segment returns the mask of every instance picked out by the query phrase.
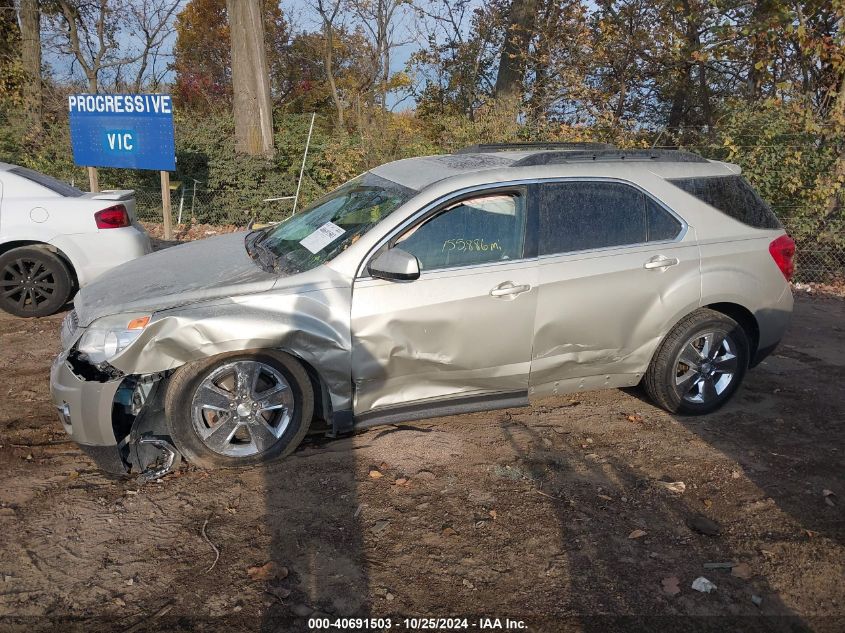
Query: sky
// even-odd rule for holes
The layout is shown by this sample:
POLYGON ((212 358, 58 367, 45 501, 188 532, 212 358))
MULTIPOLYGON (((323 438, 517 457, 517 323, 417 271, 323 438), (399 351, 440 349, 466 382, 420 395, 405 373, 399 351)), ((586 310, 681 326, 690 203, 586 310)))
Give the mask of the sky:
MULTIPOLYGON (((409 6, 404 6, 398 12, 398 25, 396 31, 396 38, 403 43, 392 50, 391 71, 396 72, 404 70, 411 55, 425 43, 420 40, 420 31, 416 26, 416 16, 409 6)), ((312 31, 319 30, 321 25, 320 17, 311 3, 300 0, 281 0, 280 6, 293 32, 312 31)), ((84 80, 84 75, 71 56, 58 54, 51 46, 45 46, 43 58, 53 74, 60 80, 84 80)), ((399 110, 414 106, 413 102, 402 95, 393 95, 389 97, 388 107, 399 110)), ((171 52, 176 39, 175 33, 168 37, 164 49, 166 55, 157 62, 159 68, 171 61, 171 52)), ((125 33, 120 35, 122 45, 126 51, 131 51, 132 34, 125 33)), ((172 73, 165 73, 165 81, 172 81, 172 73)))

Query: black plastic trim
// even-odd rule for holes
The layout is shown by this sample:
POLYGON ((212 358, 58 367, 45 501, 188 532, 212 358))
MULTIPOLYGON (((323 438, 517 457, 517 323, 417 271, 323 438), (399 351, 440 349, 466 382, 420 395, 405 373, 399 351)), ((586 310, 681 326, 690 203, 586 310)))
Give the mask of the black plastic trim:
POLYGON ((519 142, 513 143, 475 144, 457 150, 454 154, 488 153, 508 151, 512 151, 535 150, 539 151, 546 150, 593 150, 612 149, 616 146, 607 143, 595 142, 519 142))
POLYGON ((433 400, 406 405, 398 405, 370 411, 355 417, 354 424, 356 429, 364 428, 377 425, 388 424, 477 412, 511 408, 525 407, 529 405, 527 389, 526 391, 508 392, 480 395, 452 397, 439 400, 433 400))
POLYGON ((605 162, 617 161, 622 162, 638 161, 659 162, 708 163, 707 159, 690 152, 675 150, 631 150, 606 149, 593 151, 558 151, 538 152, 514 162, 510 167, 520 167, 562 164, 573 162, 586 162, 590 161, 605 162))

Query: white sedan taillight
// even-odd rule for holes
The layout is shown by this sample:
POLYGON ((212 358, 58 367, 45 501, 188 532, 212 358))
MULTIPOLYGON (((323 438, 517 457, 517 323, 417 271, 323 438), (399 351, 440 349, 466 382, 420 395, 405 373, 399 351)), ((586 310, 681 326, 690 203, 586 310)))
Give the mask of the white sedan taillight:
POLYGON ((124 205, 119 204, 101 210, 95 213, 94 217, 98 229, 122 228, 130 226, 130 220, 129 215, 124 205))

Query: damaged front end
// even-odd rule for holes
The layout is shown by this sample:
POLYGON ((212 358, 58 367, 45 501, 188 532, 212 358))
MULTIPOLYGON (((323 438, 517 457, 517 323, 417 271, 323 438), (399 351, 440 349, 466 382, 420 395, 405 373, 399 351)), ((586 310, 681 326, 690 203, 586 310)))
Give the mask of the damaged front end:
POLYGON ((79 444, 80 448, 104 470, 116 474, 140 473, 146 479, 158 478, 179 464, 180 456, 169 440, 164 414, 164 395, 168 371, 142 375, 126 375, 106 362, 94 364, 74 347, 57 358, 51 371, 51 384, 54 400, 65 431, 79 444))

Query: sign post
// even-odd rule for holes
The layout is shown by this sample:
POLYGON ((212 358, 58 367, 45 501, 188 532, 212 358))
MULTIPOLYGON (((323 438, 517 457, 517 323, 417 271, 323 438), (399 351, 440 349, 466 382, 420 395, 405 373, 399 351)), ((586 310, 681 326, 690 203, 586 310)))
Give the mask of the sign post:
POLYGON ((75 164, 87 167, 92 192, 99 189, 96 167, 108 167, 155 170, 161 172, 164 239, 172 239, 172 223, 168 172, 175 170, 175 146, 172 101, 170 95, 152 94, 75 94, 68 97, 71 138, 75 164))
POLYGON ((169 171, 160 170, 161 186, 161 191, 163 207, 163 228, 164 238, 168 240, 172 239, 172 217, 170 191, 170 184, 169 171))
POLYGON ((96 167, 87 167, 89 179, 89 186, 91 192, 99 192, 98 173, 96 167))

